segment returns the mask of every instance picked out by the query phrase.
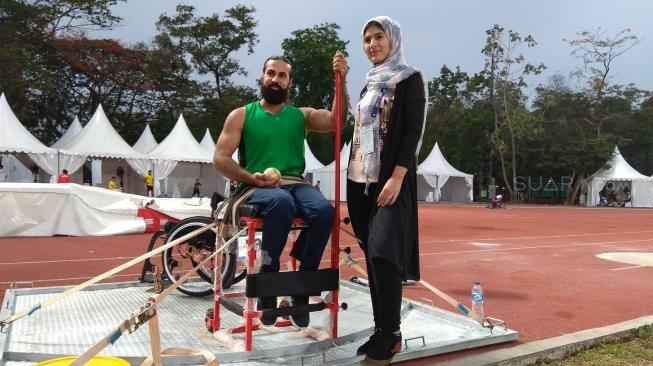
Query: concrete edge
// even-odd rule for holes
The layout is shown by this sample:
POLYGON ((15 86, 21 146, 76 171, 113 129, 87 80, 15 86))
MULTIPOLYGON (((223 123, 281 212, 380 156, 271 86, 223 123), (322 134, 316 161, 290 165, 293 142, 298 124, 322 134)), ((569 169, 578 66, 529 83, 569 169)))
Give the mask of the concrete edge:
POLYGON ((557 337, 531 342, 513 347, 465 357, 459 359, 433 364, 441 366, 522 366, 533 365, 540 361, 558 360, 601 343, 613 343, 632 336, 641 328, 648 325, 653 325, 653 315, 651 315, 603 327, 585 330, 557 337))

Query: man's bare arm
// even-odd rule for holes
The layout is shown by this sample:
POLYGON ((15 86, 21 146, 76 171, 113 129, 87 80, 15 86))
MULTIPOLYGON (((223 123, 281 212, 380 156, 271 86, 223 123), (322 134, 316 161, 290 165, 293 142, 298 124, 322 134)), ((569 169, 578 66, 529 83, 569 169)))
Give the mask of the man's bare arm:
POLYGON ((259 187, 274 187, 277 183, 261 173, 251 174, 235 162, 232 157, 240 142, 246 112, 244 106, 231 112, 226 118, 223 129, 218 139, 216 149, 214 154, 213 163, 216 170, 229 179, 244 183, 248 185, 259 187))

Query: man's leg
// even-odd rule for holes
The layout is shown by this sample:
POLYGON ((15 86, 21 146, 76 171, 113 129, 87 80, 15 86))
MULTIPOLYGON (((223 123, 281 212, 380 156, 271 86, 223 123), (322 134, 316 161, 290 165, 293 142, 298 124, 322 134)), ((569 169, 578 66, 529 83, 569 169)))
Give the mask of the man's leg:
POLYGON ((296 203, 297 210, 307 225, 305 245, 300 260, 300 271, 308 271, 318 269, 322 256, 330 235, 332 228, 334 216, 334 209, 330 202, 326 200, 322 194, 309 185, 305 184, 292 185, 291 191, 296 203))
POLYGON ((264 264, 261 268, 261 272, 278 272, 280 267, 279 258, 285 245, 291 226, 292 220, 296 212, 296 207, 291 194, 284 188, 258 188, 254 193, 247 203, 263 206, 262 216, 264 224, 262 250, 266 251, 270 261, 268 264, 264 264))
MULTIPOLYGON (((299 271, 309 271, 318 269, 322 256, 330 235, 333 223, 334 213, 334 208, 324 197, 319 191, 315 190, 312 186, 304 184, 289 185, 289 189, 292 193, 296 203, 298 212, 308 226, 305 233, 304 247, 301 254, 299 271)), ((308 326, 310 321, 310 313, 302 313, 300 314, 295 314, 290 317, 291 322, 297 327, 303 328, 308 326)), ((294 306, 304 305, 308 304, 309 295, 299 295, 297 296, 292 296, 294 306)))
MULTIPOLYGON (((247 203, 264 206, 262 216, 264 224, 263 231, 263 241, 260 249, 268 253, 261 253, 262 258, 258 258, 264 263, 261 267, 261 272, 278 272, 280 267, 279 258, 285 245, 291 225, 292 219, 295 214, 295 206, 292 197, 288 191, 282 188, 258 188, 254 193, 247 203)), ((258 300, 257 307, 259 310, 276 308, 276 297, 263 297, 258 300)), ((261 316, 260 321, 265 325, 273 325, 276 321, 276 317, 261 316)))

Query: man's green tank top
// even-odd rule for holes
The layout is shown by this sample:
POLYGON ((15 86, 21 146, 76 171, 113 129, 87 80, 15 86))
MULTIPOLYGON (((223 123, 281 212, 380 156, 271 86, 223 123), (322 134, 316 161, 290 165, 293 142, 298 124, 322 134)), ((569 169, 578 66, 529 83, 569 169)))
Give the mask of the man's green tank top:
POLYGON ((242 141, 239 151, 239 159, 243 167, 250 173, 262 172, 269 167, 277 168, 283 176, 301 177, 305 167, 304 150, 305 120, 303 112, 296 107, 286 104, 278 114, 274 115, 264 110, 258 101, 246 104, 246 113, 241 137, 242 141))

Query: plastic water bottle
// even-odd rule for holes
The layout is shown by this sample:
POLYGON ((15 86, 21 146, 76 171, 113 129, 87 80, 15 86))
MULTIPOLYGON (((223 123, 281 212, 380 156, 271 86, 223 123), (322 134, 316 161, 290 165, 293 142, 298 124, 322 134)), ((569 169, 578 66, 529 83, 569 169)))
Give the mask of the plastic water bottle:
POLYGON ((484 293, 480 283, 480 281, 476 281, 471 291, 471 298, 472 310, 484 318, 484 293))

